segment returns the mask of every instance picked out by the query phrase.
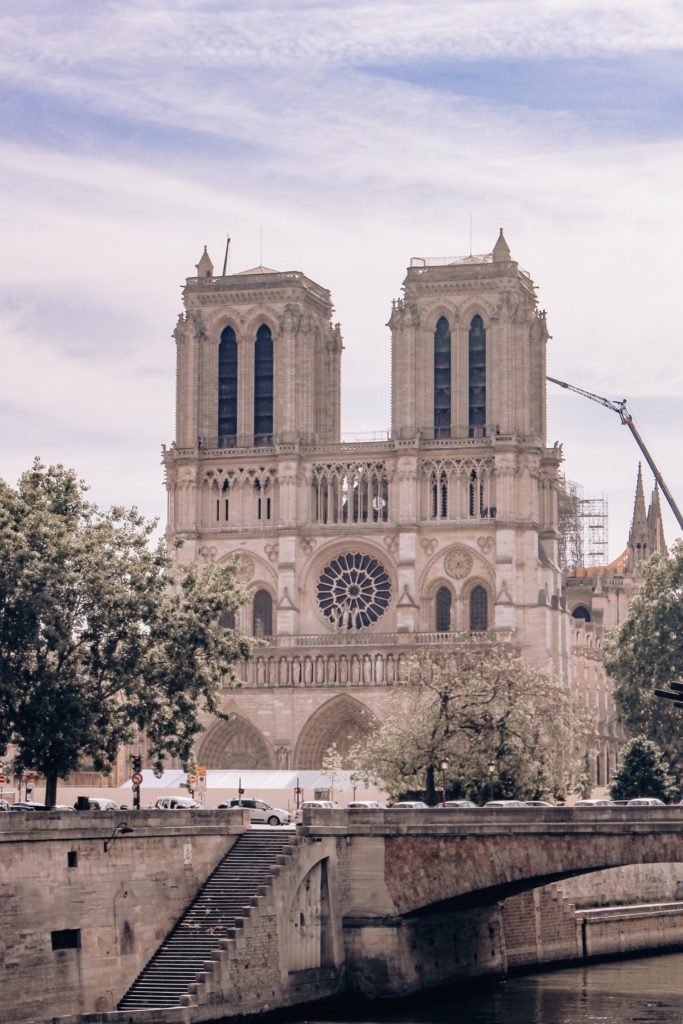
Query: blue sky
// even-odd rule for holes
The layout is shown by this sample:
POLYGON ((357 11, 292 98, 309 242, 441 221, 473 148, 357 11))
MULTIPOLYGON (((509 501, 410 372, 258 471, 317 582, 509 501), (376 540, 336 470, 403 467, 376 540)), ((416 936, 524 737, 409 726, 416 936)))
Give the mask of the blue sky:
MULTIPOLYGON (((345 337, 343 430, 384 429, 389 421, 389 335, 385 324, 411 255, 466 255, 472 219, 474 252, 490 251, 502 224, 514 257, 531 272, 550 321, 549 372, 610 397, 626 397, 680 505, 683 501, 679 289, 683 167, 681 83, 683 20, 680 4, 586 0, 374 0, 367 2, 264 0, 114 0, 5 0, 0 13, 0 220, 2 230, 0 314, 3 360, 0 381, 1 476, 13 481, 35 454, 75 466, 91 484, 95 501, 136 504, 148 515, 165 516, 159 446, 173 440, 174 329, 183 278, 190 275, 205 243, 219 265, 227 230, 232 236, 232 270, 257 264, 262 230, 264 263, 282 269, 301 269, 331 290, 345 337)), ((612 554, 624 547, 639 453, 614 414, 551 388, 549 393, 549 441, 563 440, 567 475, 609 499, 612 554)))

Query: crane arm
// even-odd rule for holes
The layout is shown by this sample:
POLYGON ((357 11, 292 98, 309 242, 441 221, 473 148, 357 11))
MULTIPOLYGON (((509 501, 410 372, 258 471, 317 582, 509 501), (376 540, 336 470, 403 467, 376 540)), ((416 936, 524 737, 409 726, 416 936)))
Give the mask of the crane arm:
POLYGON ((560 386, 565 389, 570 390, 594 401, 618 413, 622 422, 626 424, 631 417, 626 404, 626 398, 618 402, 607 398, 570 384, 548 376, 547 380, 560 386))
POLYGON ((560 386, 590 399, 614 411, 618 414, 623 425, 628 427, 640 449, 671 509, 681 529, 683 530, 683 517, 660 472, 634 423, 625 399, 618 401, 611 400, 578 387, 548 376, 547 380, 560 386))

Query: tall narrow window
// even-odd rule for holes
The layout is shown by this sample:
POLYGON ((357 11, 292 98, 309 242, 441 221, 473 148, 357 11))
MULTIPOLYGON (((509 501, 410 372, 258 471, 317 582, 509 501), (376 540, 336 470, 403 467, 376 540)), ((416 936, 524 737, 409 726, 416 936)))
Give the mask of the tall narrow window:
POLYGON ((273 611, 271 595, 265 590, 261 589, 256 592, 253 601, 253 635, 256 637, 264 637, 271 636, 273 632, 273 611))
POLYGON ((228 326, 222 332, 219 346, 218 365, 218 443, 219 447, 234 447, 236 443, 237 425, 237 381, 238 359, 236 336, 234 329, 228 326))
POLYGON ((437 591, 436 598, 436 632, 445 633, 450 631, 452 595, 448 587, 442 587, 437 591))
POLYGON ((470 632, 486 632, 488 628, 488 596, 484 587, 477 585, 472 590, 470 596, 470 632))
POLYGON ((254 407, 254 446, 271 445, 273 438, 273 343, 270 329, 263 323, 258 329, 255 348, 254 407))
POLYGON ((486 431, 486 333, 482 319, 479 315, 475 315, 471 322, 469 333, 469 437, 485 436, 486 431))
POLYGON ((451 431, 451 335, 449 323, 445 317, 441 317, 437 323, 434 335, 434 438, 449 438, 451 431))

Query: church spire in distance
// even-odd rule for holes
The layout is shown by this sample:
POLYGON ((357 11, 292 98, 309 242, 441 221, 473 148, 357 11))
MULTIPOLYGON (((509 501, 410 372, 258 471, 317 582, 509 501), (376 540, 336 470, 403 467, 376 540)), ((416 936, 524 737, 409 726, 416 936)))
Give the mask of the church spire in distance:
POLYGON ((639 462, 633 516, 628 541, 628 567, 631 572, 636 572, 641 562, 649 558, 652 553, 649 542, 649 532, 644 495, 642 473, 642 464, 639 462))
POLYGON ((494 262, 509 261, 511 260, 511 253, 503 233, 503 229, 501 226, 498 238, 492 252, 494 262))

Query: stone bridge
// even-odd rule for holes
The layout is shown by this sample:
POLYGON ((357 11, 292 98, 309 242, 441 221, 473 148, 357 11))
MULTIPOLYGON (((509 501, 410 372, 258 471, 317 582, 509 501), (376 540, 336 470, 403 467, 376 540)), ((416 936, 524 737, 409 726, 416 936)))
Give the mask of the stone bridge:
POLYGON ((478 973, 504 971, 507 962, 501 916, 504 901, 515 895, 572 876, 632 864, 683 862, 683 806, 656 808, 587 808, 471 809, 305 812, 299 832, 303 840, 316 843, 336 859, 347 971, 352 984, 370 995, 392 995, 478 973))
MULTIPOLYGON (((675 892, 683 888, 683 807, 589 809, 306 811, 297 830, 265 830, 283 841, 286 855, 275 856, 271 881, 250 898, 239 925, 218 939, 176 1008, 115 1011, 117 1004, 154 955, 216 867, 227 859, 243 834, 251 835, 247 811, 133 811, 0 815, 0 1019, 11 1021, 115 1022, 119 1024, 193 1024, 271 1010, 355 991, 374 997, 391 996, 480 975, 502 975, 512 968, 591 956, 592 946, 579 931, 573 907, 552 881, 630 864, 674 864, 675 892), (111 837, 124 820, 131 827, 112 844, 111 837)), ((674 901, 667 918, 655 907, 649 935, 629 920, 629 949, 653 947, 668 930, 668 945, 683 941, 683 915, 674 901)), ((625 948, 618 934, 604 932, 600 954, 625 948)), ((637 890, 615 901, 643 902, 637 890)))

